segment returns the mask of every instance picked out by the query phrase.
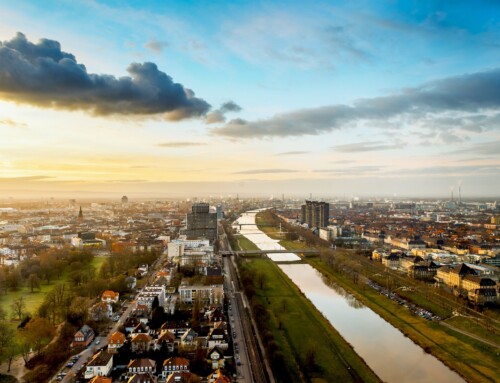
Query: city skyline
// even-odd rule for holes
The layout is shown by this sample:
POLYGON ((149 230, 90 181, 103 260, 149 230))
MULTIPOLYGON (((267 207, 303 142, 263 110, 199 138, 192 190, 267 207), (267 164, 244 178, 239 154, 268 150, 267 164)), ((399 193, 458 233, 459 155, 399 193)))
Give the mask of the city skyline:
POLYGON ((462 198, 497 197, 500 186, 500 123, 499 5, 486 0, 479 3, 443 2, 319 2, 306 6, 299 2, 149 2, 49 1, 42 3, 21 0, 13 4, 0 4, 3 20, 0 26, 0 136, 0 198, 109 196, 154 197, 237 194, 248 195, 382 196, 447 197, 461 185, 462 198))

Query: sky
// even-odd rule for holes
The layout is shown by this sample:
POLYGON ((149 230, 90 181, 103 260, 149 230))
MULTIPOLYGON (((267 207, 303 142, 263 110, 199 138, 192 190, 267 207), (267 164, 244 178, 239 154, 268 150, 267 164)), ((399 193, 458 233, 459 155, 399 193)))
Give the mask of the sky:
POLYGON ((55 197, 74 198, 122 196, 143 197, 254 195, 264 196, 365 197, 385 196, 449 198, 460 189, 464 198, 500 196, 500 3, 496 1, 285 1, 178 1, 18 0, 0 2, 0 198, 55 197))

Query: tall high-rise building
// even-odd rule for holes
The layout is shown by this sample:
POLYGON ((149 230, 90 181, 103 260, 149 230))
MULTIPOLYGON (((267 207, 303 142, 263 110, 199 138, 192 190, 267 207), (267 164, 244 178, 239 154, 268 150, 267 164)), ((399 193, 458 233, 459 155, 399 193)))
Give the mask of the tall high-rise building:
POLYGON ((306 200, 304 205, 301 206, 301 223, 307 223, 309 227, 316 227, 320 228, 323 227, 327 227, 329 223, 329 204, 325 202, 322 202, 306 200))
POLYGON ((223 219, 224 215, 222 206, 223 205, 219 204, 216 207, 216 211, 218 221, 219 220, 223 219))
POLYGON ((189 238, 196 238, 203 237, 212 241, 217 238, 217 213, 210 212, 210 208, 208 203, 196 203, 192 205, 192 212, 187 213, 186 220, 187 225, 186 234, 189 238))
POLYGON ((128 202, 128 197, 126 196, 122 196, 121 201, 122 204, 127 204, 128 202))

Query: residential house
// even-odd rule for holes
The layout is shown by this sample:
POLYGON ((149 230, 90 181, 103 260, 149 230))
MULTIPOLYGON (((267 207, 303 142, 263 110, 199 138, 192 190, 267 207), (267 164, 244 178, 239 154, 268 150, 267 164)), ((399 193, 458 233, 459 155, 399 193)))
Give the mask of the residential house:
POLYGON ((71 344, 71 347, 86 347, 91 343, 94 338, 95 335, 93 330, 88 325, 84 325, 75 333, 73 341, 71 344))
POLYGON ((209 348, 207 353, 207 357, 210 363, 213 370, 216 370, 220 368, 224 368, 224 363, 225 361, 223 352, 219 347, 215 346, 216 347, 209 348))
POLYGON ((207 337, 208 347, 212 348, 216 346, 225 351, 228 347, 229 338, 226 332, 222 326, 218 326, 211 329, 207 337))
POLYGON ((195 346, 197 345, 197 341, 198 335, 195 331, 190 328, 181 336, 181 345, 185 347, 188 346, 195 346))
POLYGON ((116 352, 123 346, 126 340, 126 336, 122 333, 118 331, 110 335, 108 339, 108 352, 112 352, 110 353, 116 352))
POLYGON ((209 375, 207 378, 208 383, 229 383, 232 381, 227 376, 223 375, 219 368, 218 370, 209 375))
POLYGON ((109 303, 101 301, 102 302, 98 302, 90 308, 90 316, 93 320, 97 322, 105 320, 111 318, 113 314, 112 306, 109 303))
POLYGON ((89 383, 112 383, 112 379, 107 377, 101 376, 96 376, 90 380, 89 383))
POLYGON ((168 376, 165 382, 166 383, 188 383, 192 382, 194 378, 197 378, 197 375, 194 374, 189 372, 174 372, 168 376))
POLYGON ((110 290, 107 290, 102 293, 101 298, 102 301, 110 304, 115 303, 117 303, 119 300, 119 294, 118 292, 114 292, 110 290))
POLYGON ((156 376, 151 373, 136 373, 131 376, 127 381, 127 383, 155 383, 158 381, 157 380, 156 376))
POLYGON ((211 323, 216 322, 224 321, 225 320, 225 316, 223 312, 222 307, 219 305, 211 305, 205 313, 205 316, 211 323))
POLYGON ((139 319, 142 323, 147 324, 150 318, 151 310, 149 309, 151 308, 146 305, 142 304, 138 304, 137 306, 131 314, 130 316, 139 319))
POLYGON ((140 358, 130 361, 130 362, 127 367, 128 371, 129 376, 130 375, 138 373, 148 373, 155 374, 156 372, 156 361, 146 358, 140 358))
POLYGON ((163 349, 169 352, 174 352, 175 346, 175 335, 171 332, 167 330, 161 330, 160 335, 156 341, 154 348, 157 350, 164 348, 163 349))
POLYGON ((136 352, 138 353, 145 352, 149 351, 150 348, 152 343, 152 337, 148 334, 143 333, 139 333, 132 336, 131 344, 131 348, 132 352, 136 352))
POLYGON ((163 378, 166 378, 172 374, 176 372, 189 372, 189 360, 185 358, 181 357, 172 357, 165 360, 163 364, 162 374, 163 378))
POLYGON ((139 322, 132 330, 130 333, 131 338, 132 337, 136 334, 148 334, 149 332, 149 327, 145 324, 143 322, 139 322))
POLYGON ((113 362, 113 354, 103 350, 94 355, 87 365, 84 374, 84 379, 90 379, 96 376, 108 376, 112 368, 113 362))
POLYGON ((129 317, 125 320, 124 325, 125 330, 127 333, 131 333, 136 326, 140 323, 140 320, 136 318, 132 317, 129 317))
POLYGON ((182 321, 172 321, 170 322, 166 322, 161 326, 160 331, 165 330, 172 332, 176 337, 181 337, 189 328, 189 323, 182 321))

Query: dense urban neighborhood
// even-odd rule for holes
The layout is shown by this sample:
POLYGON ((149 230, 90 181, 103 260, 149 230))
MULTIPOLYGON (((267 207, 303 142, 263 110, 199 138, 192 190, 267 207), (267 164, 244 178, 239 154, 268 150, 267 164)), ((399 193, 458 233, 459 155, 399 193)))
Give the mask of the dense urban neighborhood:
MULTIPOLYGON (((131 201, 125 196, 119 201, 88 202, 84 201, 4 202, 0 208, 0 292, 2 333, 0 339, 2 372, 8 374, 12 367, 20 382, 209 382, 266 382, 307 381, 313 377, 330 376, 315 348, 323 341, 317 339, 299 347, 292 338, 298 336, 281 319, 299 297, 288 296, 273 306, 266 291, 274 282, 264 258, 268 249, 270 258, 279 265, 285 261, 272 258, 291 253, 295 261, 308 262, 323 273, 330 285, 336 273, 349 282, 335 281, 351 294, 361 285, 428 322, 445 324, 449 328, 483 340, 495 349, 500 335, 498 323, 500 241, 500 209, 496 202, 428 201, 312 201, 277 199, 267 200, 234 198, 209 202, 187 201, 131 201), (245 230, 245 221, 237 218, 251 209, 257 209, 257 227, 285 247, 259 250, 245 230), (448 316, 470 317, 473 324, 464 331, 457 323, 444 321, 448 316), (285 343, 282 331, 290 338, 285 343), (483 339, 486 331, 493 336, 483 339), (349 283, 356 287, 349 292, 349 283)), ((349 350, 341 359, 349 380, 378 381, 377 373, 368 368, 345 341, 340 338, 329 341, 349 350)), ((463 377, 470 373, 457 370, 463 377)))

